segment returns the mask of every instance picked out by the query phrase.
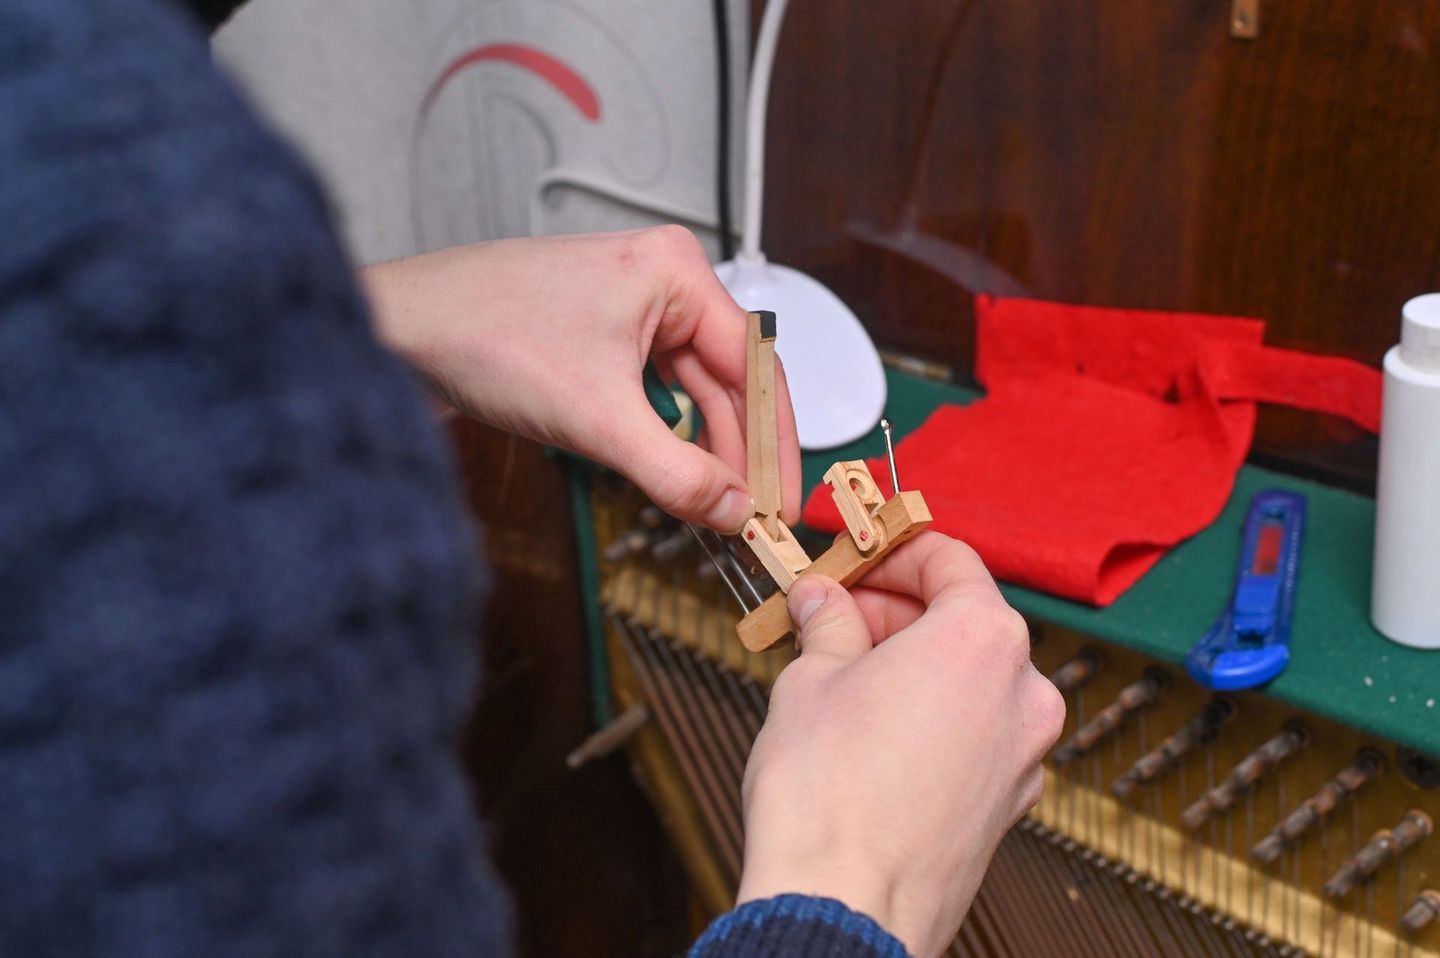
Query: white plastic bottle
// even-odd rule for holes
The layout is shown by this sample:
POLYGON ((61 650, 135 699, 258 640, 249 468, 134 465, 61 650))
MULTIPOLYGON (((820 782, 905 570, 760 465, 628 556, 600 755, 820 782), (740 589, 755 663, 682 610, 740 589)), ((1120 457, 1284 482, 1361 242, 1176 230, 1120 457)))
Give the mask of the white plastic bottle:
POLYGON ((1377 492, 1377 509, 1371 620, 1379 631, 1396 642, 1420 648, 1440 649, 1440 292, 1413 298, 1403 306, 1401 340, 1384 358, 1384 384, 1377 492))

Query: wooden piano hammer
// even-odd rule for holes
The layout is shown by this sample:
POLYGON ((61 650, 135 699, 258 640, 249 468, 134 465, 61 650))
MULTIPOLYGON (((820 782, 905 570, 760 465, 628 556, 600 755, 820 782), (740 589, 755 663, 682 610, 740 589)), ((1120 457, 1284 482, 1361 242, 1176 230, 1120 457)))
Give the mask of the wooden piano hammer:
POLYGON ((856 583, 894 548, 913 537, 929 525, 932 518, 921 492, 898 492, 885 502, 863 460, 838 462, 824 475, 848 530, 837 536, 832 547, 812 562, 779 516, 781 505, 775 389, 774 347, 777 329, 774 313, 753 311, 747 315, 747 383, 746 406, 747 479, 755 499, 756 513, 743 529, 743 538, 781 589, 741 619, 736 630, 745 648, 759 653, 795 634, 784 597, 797 577, 807 570, 823 574, 847 586, 856 583))

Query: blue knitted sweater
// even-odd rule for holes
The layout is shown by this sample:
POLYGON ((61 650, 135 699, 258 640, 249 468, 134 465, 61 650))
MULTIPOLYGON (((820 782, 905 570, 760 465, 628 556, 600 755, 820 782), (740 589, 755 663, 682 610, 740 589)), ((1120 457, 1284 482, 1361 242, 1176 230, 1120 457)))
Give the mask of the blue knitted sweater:
MULTIPOLYGON (((318 187, 290 152, 265 133, 210 64, 203 34, 161 0, 6 0, 0 4, 0 956, 471 956, 509 953, 509 906, 493 875, 453 745, 475 680, 466 649, 482 582, 445 449, 405 368, 376 343, 318 187)), ((699 947, 706 954, 902 954, 892 938, 836 903, 782 898, 726 916, 699 947)))

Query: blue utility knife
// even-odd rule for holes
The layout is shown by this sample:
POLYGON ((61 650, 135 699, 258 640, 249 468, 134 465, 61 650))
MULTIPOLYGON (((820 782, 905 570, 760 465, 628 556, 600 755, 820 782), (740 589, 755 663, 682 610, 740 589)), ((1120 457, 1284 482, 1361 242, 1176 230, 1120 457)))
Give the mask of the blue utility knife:
POLYGON ((1227 612, 1187 654, 1185 664, 1190 675, 1203 685, 1216 690, 1239 690, 1259 686, 1276 678, 1289 662, 1289 642, 1307 501, 1303 495, 1277 490, 1261 491, 1252 498, 1244 529, 1240 563, 1234 592, 1227 612))

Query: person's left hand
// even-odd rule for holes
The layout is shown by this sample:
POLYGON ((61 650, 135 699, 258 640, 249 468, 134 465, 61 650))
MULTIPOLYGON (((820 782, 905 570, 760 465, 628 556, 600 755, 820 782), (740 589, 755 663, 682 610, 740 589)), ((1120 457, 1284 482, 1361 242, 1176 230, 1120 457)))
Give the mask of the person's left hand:
MULTIPOLYGON (((382 339, 417 366, 440 396, 462 412, 509 431, 575 451, 622 472, 667 513, 729 533, 737 531, 753 513, 753 500, 744 475, 745 314, 721 285, 698 242, 686 229, 669 226, 612 234, 508 240, 455 248, 366 268, 360 273, 382 339), (664 379, 680 382, 706 420, 702 448, 676 438, 649 406, 642 387, 643 367, 652 355, 664 379)), ((794 418, 782 370, 777 362, 780 463, 785 521, 799 519, 801 473, 794 418)))
POLYGON ((819 574, 805 573, 793 583, 785 600, 797 630, 798 655, 772 684, 767 715, 747 762, 743 787, 745 852, 738 900, 743 903, 795 893, 836 899, 876 920, 918 957, 939 956, 950 946, 1000 840, 1040 798, 1045 778, 1041 761, 1061 733, 1065 700, 1031 663, 1029 628, 1005 600, 974 550, 937 532, 927 531, 889 553, 852 592, 819 574))

